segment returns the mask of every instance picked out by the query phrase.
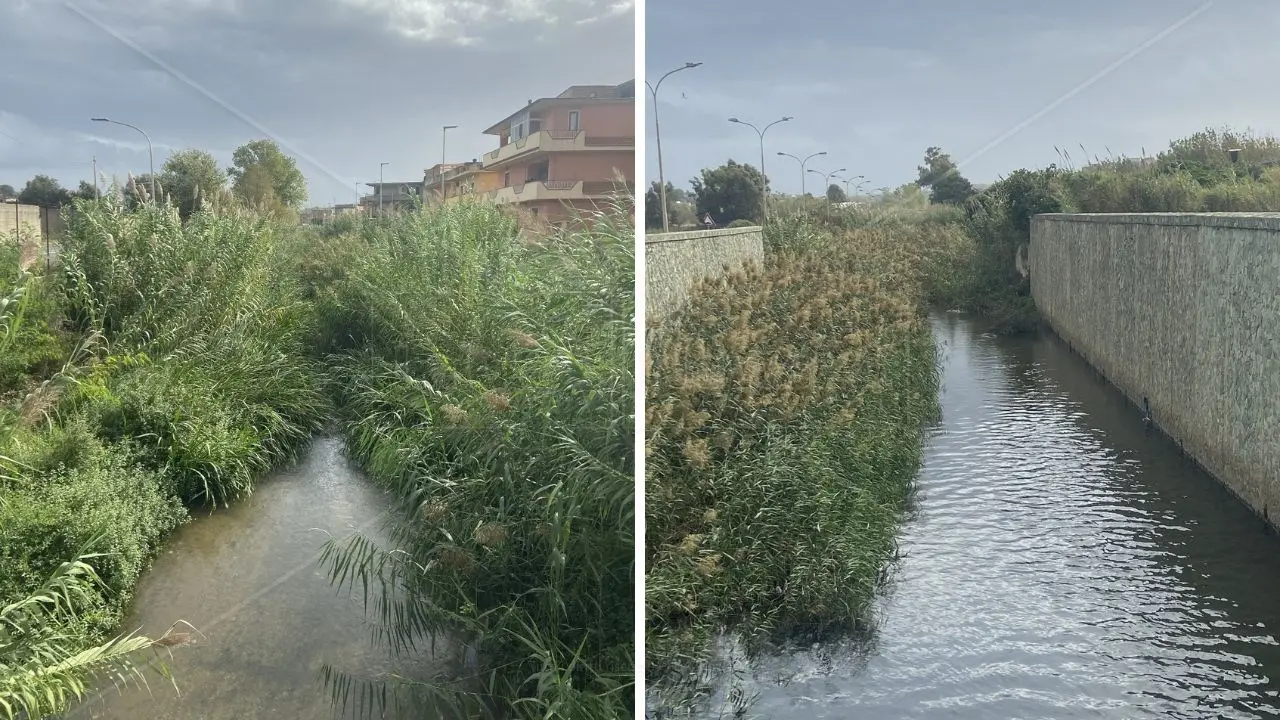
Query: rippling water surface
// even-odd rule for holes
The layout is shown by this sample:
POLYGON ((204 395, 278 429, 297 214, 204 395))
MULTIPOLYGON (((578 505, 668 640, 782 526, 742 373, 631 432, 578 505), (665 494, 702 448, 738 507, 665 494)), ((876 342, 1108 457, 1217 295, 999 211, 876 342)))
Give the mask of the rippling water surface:
POLYGON ((920 476, 915 516, 903 526, 903 553, 878 608, 876 630, 869 641, 822 645, 763 658, 748 673, 745 690, 759 695, 751 714, 776 718, 1280 718, 1280 647, 1280 545, 1256 517, 1180 455, 1176 444, 1145 430, 1135 409, 1056 339, 1012 340, 979 335, 963 316, 936 317, 934 330, 945 351, 941 423, 931 439, 920 476))

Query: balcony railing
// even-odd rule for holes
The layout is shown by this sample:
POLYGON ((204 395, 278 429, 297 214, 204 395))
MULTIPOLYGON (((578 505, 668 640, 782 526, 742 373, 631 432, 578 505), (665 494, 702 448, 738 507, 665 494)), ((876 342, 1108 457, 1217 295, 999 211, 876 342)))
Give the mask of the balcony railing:
POLYGON ((597 199, 608 197, 620 192, 634 193, 634 183, 621 184, 611 181, 557 180, 545 181, 532 181, 501 188, 488 192, 487 196, 492 200, 499 203, 512 203, 554 200, 574 200, 597 199))
POLYGON ((587 136, 585 139, 585 145, 589 147, 635 147, 635 137, 627 137, 587 136))
POLYGON ((518 140, 512 141, 484 155, 483 160, 485 168, 506 161, 524 154, 539 151, 568 151, 614 147, 625 148, 632 148, 636 145, 634 137, 618 136, 591 136, 582 131, 552 130, 543 130, 518 140))

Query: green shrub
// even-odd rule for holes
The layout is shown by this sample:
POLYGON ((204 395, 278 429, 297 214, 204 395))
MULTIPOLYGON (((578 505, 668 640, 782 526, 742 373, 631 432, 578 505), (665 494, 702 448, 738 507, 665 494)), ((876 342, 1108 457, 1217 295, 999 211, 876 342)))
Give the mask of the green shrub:
POLYGON ((28 381, 46 378, 64 363, 68 349, 57 328, 60 317, 57 294, 51 287, 51 279, 43 276, 19 275, 16 271, 9 274, 0 271, 0 305, 5 306, 0 312, 0 335, 4 336, 0 341, 0 397, 23 386, 28 381))
POLYGON ((729 228, 752 227, 759 224, 747 219, 743 219, 736 219, 730 222, 727 226, 729 228))
POLYGON ((1171 143, 1169 149, 1152 159, 1112 158, 1078 170, 1053 166, 1039 171, 1019 170, 987 188, 969 203, 965 225, 975 241, 975 251, 964 273, 973 281, 959 306, 982 313, 999 332, 1021 332, 1037 328, 1040 323, 1025 279, 1016 271, 1013 259, 1018 248, 1030 241, 1030 217, 1041 212, 1114 213, 1183 212, 1280 212, 1280 140, 1227 129, 1208 129, 1171 143), (1228 149, 1241 149, 1238 161, 1232 162, 1228 149))
POLYGON ((76 420, 18 456, 39 471, 7 486, 0 508, 0 605, 23 596, 52 573, 67 558, 77 556, 93 538, 101 538, 96 550, 104 554, 90 561, 107 591, 101 596, 95 623, 100 633, 113 629, 132 593, 134 583, 164 536, 183 521, 187 514, 175 497, 162 495, 157 474, 139 465, 132 453, 123 446, 97 442, 83 420, 76 420))

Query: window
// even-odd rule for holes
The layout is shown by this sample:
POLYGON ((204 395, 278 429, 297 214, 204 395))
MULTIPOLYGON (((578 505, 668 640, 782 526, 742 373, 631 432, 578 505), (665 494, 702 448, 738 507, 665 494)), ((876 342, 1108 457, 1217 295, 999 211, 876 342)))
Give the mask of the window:
POLYGON ((510 180, 510 171, 506 171, 504 174, 504 187, 508 187, 511 185, 510 180))
POLYGON ((571 110, 569 113, 569 131, 580 131, 580 113, 576 110, 571 110))
POLYGON ((529 165, 526 175, 526 181, 530 182, 545 181, 549 179, 549 161, 544 161, 529 165))

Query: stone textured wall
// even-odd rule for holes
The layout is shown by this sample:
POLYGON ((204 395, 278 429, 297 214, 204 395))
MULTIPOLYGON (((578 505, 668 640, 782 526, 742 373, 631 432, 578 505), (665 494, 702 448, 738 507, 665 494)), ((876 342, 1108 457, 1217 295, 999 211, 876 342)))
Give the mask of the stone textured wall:
POLYGON ((645 243, 646 281, 646 317, 648 321, 659 321, 681 307, 686 300, 691 286, 701 279, 724 274, 726 267, 737 268, 748 262, 764 263, 762 227, 747 227, 685 232, 646 234, 645 243))
POLYGON ((1185 451, 1274 524, 1280 513, 1280 213, 1125 214, 1053 214, 1034 217, 1029 258, 1032 293, 1039 309, 1059 335, 1137 404, 1149 398, 1154 423, 1183 445, 1185 451))

